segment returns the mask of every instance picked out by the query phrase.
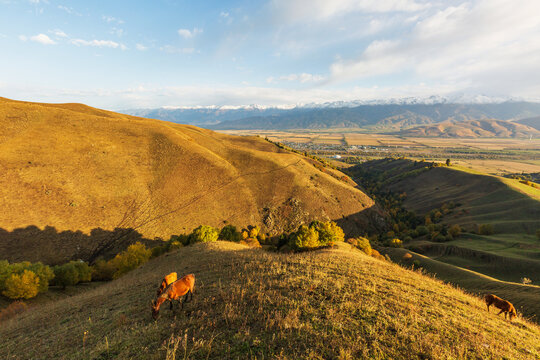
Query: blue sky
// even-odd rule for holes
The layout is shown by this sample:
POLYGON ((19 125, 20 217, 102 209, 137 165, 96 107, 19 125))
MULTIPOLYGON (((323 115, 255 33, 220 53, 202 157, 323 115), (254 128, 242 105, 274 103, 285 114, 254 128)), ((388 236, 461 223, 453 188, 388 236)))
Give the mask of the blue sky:
POLYGON ((540 2, 536 0, 481 0, 459 1, 385 0, 168 1, 104 1, 0 0, 0 96, 24 100, 51 102, 82 102, 94 106, 112 109, 170 106, 239 105, 253 104, 280 105, 345 100, 367 100, 437 95, 448 96, 459 94, 540 99, 540 2))

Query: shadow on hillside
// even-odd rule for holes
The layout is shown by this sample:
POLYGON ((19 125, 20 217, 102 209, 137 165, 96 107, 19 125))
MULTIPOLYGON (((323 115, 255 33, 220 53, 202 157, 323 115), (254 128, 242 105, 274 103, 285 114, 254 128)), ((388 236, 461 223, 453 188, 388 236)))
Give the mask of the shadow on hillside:
POLYGON ((364 236, 368 234, 384 232, 388 230, 388 225, 386 216, 382 210, 376 205, 374 205, 361 211, 347 216, 343 216, 342 218, 333 220, 342 228, 347 238, 349 237, 364 236))
POLYGON ((105 230, 101 228, 93 228, 88 235, 80 230, 74 231, 68 230, 59 232, 54 226, 46 226, 43 230, 36 226, 32 225, 23 228, 17 228, 10 232, 0 227, 0 260, 7 260, 11 262, 28 261, 34 262, 39 261, 51 265, 62 263, 75 259, 81 259, 92 263, 100 257, 109 257, 123 250, 129 245, 138 241, 148 244, 152 243, 152 240, 143 238, 142 234, 131 228, 116 228, 112 230, 105 230))

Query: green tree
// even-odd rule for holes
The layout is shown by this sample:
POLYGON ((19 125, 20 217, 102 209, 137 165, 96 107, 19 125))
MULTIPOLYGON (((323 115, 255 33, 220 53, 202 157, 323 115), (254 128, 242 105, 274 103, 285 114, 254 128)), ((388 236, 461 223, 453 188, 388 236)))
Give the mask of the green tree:
POLYGON ((356 238, 348 239, 349 244, 350 243, 368 255, 371 255, 372 251, 372 248, 370 243, 368 239, 364 237, 358 237, 356 238))
POLYGON ((2 293, 5 296, 11 299, 22 299, 20 298, 29 299, 35 297, 39 291, 39 279, 36 274, 29 270, 23 270, 22 274, 17 274, 13 273, 7 278, 4 285, 5 289, 2 293))
POLYGON ((64 290, 68 286, 76 285, 79 281, 79 272, 74 262, 70 262, 65 264, 55 266, 54 269, 55 280, 55 284, 61 286, 64 290))
POLYGON ((451 166, 451 161, 448 157, 448 159, 446 159, 446 166, 451 166))
POLYGON ((400 239, 396 238, 395 238, 391 240, 390 239, 389 246, 392 247, 398 248, 402 247, 402 241, 400 239))
POLYGON ((492 225, 490 224, 481 224, 478 229, 478 233, 481 235, 490 235, 494 234, 494 230, 492 225))
POLYGON ((344 233, 342 229, 333 221, 323 222, 318 221, 314 221, 309 225, 319 232, 319 240, 320 246, 325 246, 332 245, 336 242, 340 241, 344 241, 344 233))
POLYGON ((117 270, 118 270, 111 261, 107 261, 100 258, 94 265, 92 269, 92 278, 97 281, 105 281, 112 280, 117 270))
POLYGON ((194 229, 190 237, 190 243, 192 244, 198 242, 210 242, 217 241, 219 236, 219 230, 211 226, 206 225, 202 225, 194 229))
POLYGON ((452 225, 448 230, 448 232, 452 237, 456 237, 460 235, 462 230, 461 231, 461 227, 459 225, 455 224, 456 225, 452 225))
POLYGON ((38 276, 39 280, 39 292, 46 292, 48 289, 50 281, 55 277, 54 273, 52 269, 48 266, 41 263, 42 262, 38 262, 30 265, 27 269, 33 272, 38 276))
POLYGON ((131 245, 124 251, 116 255, 114 259, 111 260, 113 265, 117 270, 113 277, 117 278, 147 262, 151 256, 151 250, 146 248, 144 244, 138 242, 131 245))
POLYGON ((227 241, 232 241, 237 242, 241 240, 241 234, 238 232, 236 227, 232 225, 225 225, 221 230, 218 237, 219 239, 227 241))
POLYGON ((6 260, 0 260, 0 292, 4 291, 5 289, 5 281, 9 278, 12 273, 12 270, 10 265, 8 261, 6 260))
POLYGON ((290 247, 297 250, 302 249, 313 249, 319 247, 320 243, 319 242, 319 233, 314 227, 310 227, 306 225, 301 225, 297 232, 293 235, 289 244, 290 247))
POLYGON ((78 272, 79 277, 79 281, 77 282, 90 282, 92 279, 92 270, 89 265, 85 262, 81 261, 71 261, 74 265, 78 272))

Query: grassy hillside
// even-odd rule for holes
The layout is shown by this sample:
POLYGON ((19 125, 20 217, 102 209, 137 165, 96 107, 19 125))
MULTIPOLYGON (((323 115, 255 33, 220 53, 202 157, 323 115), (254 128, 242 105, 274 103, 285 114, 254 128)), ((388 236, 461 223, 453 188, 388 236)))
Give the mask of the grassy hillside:
POLYGON ((87 258, 96 244, 111 239, 168 237, 172 234, 188 232, 202 224, 222 227, 226 222, 241 226, 260 223, 269 233, 279 233, 297 227, 301 222, 316 218, 338 220, 345 230, 353 233, 372 224, 377 212, 365 211, 375 204, 366 195, 348 183, 338 179, 341 174, 316 169, 313 160, 284 150, 258 137, 234 137, 198 128, 104 111, 79 104, 46 104, 22 102, 0 98, 0 209, 0 255, 12 261, 28 260, 52 263, 65 261, 70 258, 87 258))
POLYGON ((528 138, 531 136, 537 139, 540 135, 540 131, 530 126, 513 122, 501 120, 494 120, 486 119, 484 120, 473 120, 457 122, 445 122, 435 125, 420 126, 405 130, 400 131, 399 134, 403 136, 414 137, 420 136, 435 137, 466 138, 491 137, 512 138, 528 138))
POLYGON ((540 327, 521 319, 510 323, 492 313, 488 314, 482 301, 436 280, 387 262, 374 259, 342 243, 337 249, 290 255, 269 253, 246 248, 238 244, 219 242, 192 246, 156 259, 120 279, 80 295, 31 309, 0 326, 0 357, 8 359, 36 358, 162 359, 173 350, 174 339, 178 340, 177 358, 202 359, 240 358, 317 359, 339 358, 402 359, 442 359, 497 358, 532 359, 540 357, 540 327), (160 320, 152 321, 150 313, 150 302, 163 275, 173 270, 182 273, 194 273, 197 278, 195 300, 185 305, 185 312, 173 317, 168 309, 162 309, 160 320))
MULTIPOLYGON (((533 284, 540 285, 540 241, 534 233, 540 228, 540 202, 536 196, 540 191, 529 186, 527 191, 522 191, 517 180, 507 179, 485 175, 458 167, 436 167, 430 168, 428 163, 405 160, 384 159, 365 163, 356 167, 356 173, 365 171, 379 181, 381 188, 399 194, 404 194, 403 206, 418 215, 423 223, 425 215, 446 205, 452 203, 456 206, 441 217, 438 224, 448 227, 458 224, 465 232, 452 239, 432 240, 427 236, 421 236, 405 242, 404 246, 414 251, 425 255, 432 259, 463 269, 485 274, 500 280, 520 283, 522 278, 530 278, 533 284), (478 233, 479 225, 490 225, 494 234, 478 233)), ((474 290, 479 288, 468 287, 466 276, 456 276, 449 279, 443 273, 450 268, 441 266, 438 276, 453 281, 460 286, 474 290)), ((355 168, 347 170, 355 174, 355 168)), ((355 179, 360 182, 360 176, 355 179)))

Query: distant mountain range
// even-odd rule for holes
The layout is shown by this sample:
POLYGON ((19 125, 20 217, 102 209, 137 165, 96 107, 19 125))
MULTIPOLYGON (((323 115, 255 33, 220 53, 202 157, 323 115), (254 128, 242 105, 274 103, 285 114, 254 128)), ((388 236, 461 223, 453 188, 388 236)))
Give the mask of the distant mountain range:
POLYGON ((540 137, 540 131, 532 127, 519 123, 503 120, 471 120, 459 122, 444 122, 439 124, 419 126, 403 130, 397 134, 410 137, 425 137, 466 138, 491 137, 514 138, 528 138, 531 136, 535 138, 540 137))
POLYGON ((220 107, 216 106, 191 108, 170 108, 127 110, 122 112, 127 114, 201 126, 217 130, 266 130, 356 128, 368 128, 397 131, 420 125, 438 124, 447 121, 458 122, 472 120, 516 120, 540 116, 540 103, 516 101, 481 103, 449 103, 437 96, 422 103, 419 99, 411 98, 389 103, 358 104, 362 102, 343 102, 305 105, 294 107, 265 107, 252 105, 243 107, 220 107), (437 103, 429 103, 429 101, 441 101, 437 103))
POLYGON ((540 116, 537 116, 537 117, 521 119, 522 120, 515 121, 518 123, 529 126, 535 129, 540 131, 540 116))

